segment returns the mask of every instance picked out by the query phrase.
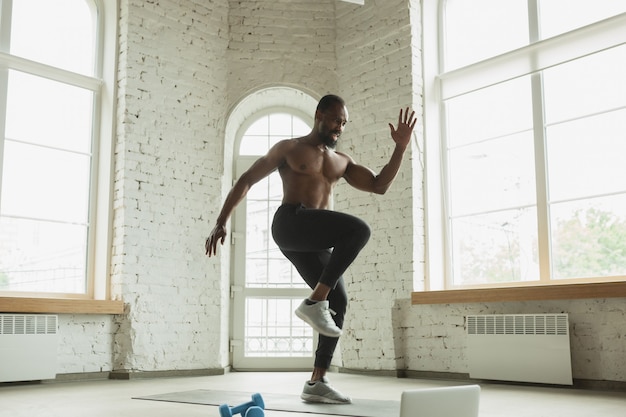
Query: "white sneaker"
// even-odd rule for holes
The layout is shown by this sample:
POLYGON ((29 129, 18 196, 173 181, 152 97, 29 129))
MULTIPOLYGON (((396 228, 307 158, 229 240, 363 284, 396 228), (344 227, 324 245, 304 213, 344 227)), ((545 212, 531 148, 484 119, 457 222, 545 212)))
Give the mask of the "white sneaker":
POLYGON ((295 311, 295 314, 301 319, 309 324, 315 330, 321 334, 330 337, 341 337, 342 331, 334 322, 331 316, 331 311, 329 308, 329 303, 327 300, 323 301, 319 301, 314 304, 307 305, 305 299, 295 311))
POLYGON ((308 402, 335 404, 348 404, 352 403, 351 398, 341 393, 332 387, 326 377, 323 377, 322 380, 317 381, 314 383, 306 382, 303 391, 301 395, 301 399, 308 402))

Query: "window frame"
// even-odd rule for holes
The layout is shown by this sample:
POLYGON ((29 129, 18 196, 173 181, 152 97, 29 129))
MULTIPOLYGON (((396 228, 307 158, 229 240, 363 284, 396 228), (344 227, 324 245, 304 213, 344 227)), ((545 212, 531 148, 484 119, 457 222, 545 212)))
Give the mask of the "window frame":
MULTIPOLYGON (((442 302, 448 299, 458 302, 484 300, 487 294, 498 291, 499 300, 536 299, 548 287, 557 286, 572 298, 579 298, 576 293, 585 298, 589 290, 600 289, 593 294, 608 297, 626 295, 626 277, 606 277, 557 281, 549 281, 549 258, 544 254, 548 249, 548 231, 547 202, 537 201, 537 209, 544 205, 543 213, 539 215, 541 280, 469 286, 461 288, 452 286, 447 204, 446 161, 443 139, 446 135, 443 108, 445 99, 525 75, 530 75, 534 96, 541 87, 540 70, 625 43, 622 29, 626 23, 626 13, 621 14, 544 40, 538 40, 537 30, 531 26, 531 39, 527 46, 444 73, 439 72, 443 65, 443 53, 441 41, 444 34, 442 28, 444 0, 425 0, 422 4, 424 103, 425 165, 425 219, 426 223, 425 262, 425 282, 415 282, 414 304, 433 302, 442 302), (539 292, 529 291, 522 292, 521 287, 530 290, 537 288, 539 292), (615 283, 615 287, 603 286, 603 283, 615 283), (574 52, 570 46, 575 43, 577 47, 574 52), (502 296, 509 291, 511 296, 502 296)), ((540 148, 544 152, 536 152, 536 158, 545 157, 544 131, 535 133, 535 142, 542 141, 540 148)), ((546 187, 545 171, 537 182, 546 187)), ((535 121, 534 126, 535 131, 544 127, 535 121)), ((534 109, 534 117, 544 117, 534 109)))
POLYGON ((256 158, 263 156, 266 153, 259 155, 242 155, 240 151, 241 143, 245 134, 250 127, 259 120, 272 114, 281 113, 287 114, 293 117, 297 117, 304 121, 304 122, 312 124, 314 121, 312 117, 300 109, 296 108, 292 108, 285 106, 270 106, 257 111, 245 119, 239 128, 235 137, 234 150, 235 158, 251 156, 251 157, 256 158))
MULTIPOLYGON (((123 310, 123 302, 111 300, 110 283, 110 264, 112 240, 113 183, 114 163, 116 82, 118 1, 86 0, 94 10, 96 34, 95 72, 91 77, 8 54, 8 44, 0 45, 0 80, 6 93, 6 85, 9 70, 15 70, 84 88, 94 93, 92 148, 92 162, 89 200, 89 229, 87 239, 87 263, 86 274, 87 284, 85 293, 75 294, 36 292, 0 292, 0 311, 39 312, 59 312, 120 314, 123 310)), ((10 19, 11 0, 3 0, 0 4, 2 8, 0 19, 10 19)), ((0 100, 0 114, 6 114, 6 99, 4 95, 0 100)), ((4 139, 0 143, 0 162, 3 157, 4 139)), ((0 117, 0 130, 4 132, 4 117, 0 117)), ((10 31, 10 25, 4 24, 2 28, 10 31)))
MULTIPOLYGON (((231 264, 231 284, 235 290, 232 297, 233 347, 233 363, 239 369, 248 370, 283 369, 287 370, 300 369, 310 363, 317 340, 315 333, 311 338, 312 350, 309 355, 299 355, 291 356, 287 354, 281 356, 279 352, 274 355, 255 355, 246 353, 248 324, 246 312, 247 300, 262 300, 266 302, 274 300, 300 300, 311 291, 302 280, 302 287, 296 286, 292 287, 284 286, 273 287, 269 286, 249 286, 246 279, 247 274, 246 255, 247 229, 246 225, 248 221, 247 212, 248 195, 237 207, 232 217, 231 236, 232 251, 231 264)), ((277 114, 286 114, 292 118, 297 117, 310 126, 314 124, 314 118, 299 108, 280 105, 264 106, 248 115, 241 123, 237 131, 234 142, 233 167, 233 177, 237 178, 259 158, 265 155, 269 150, 256 154, 242 154, 241 149, 242 142, 249 128, 261 119, 277 114)), ((273 134, 270 125, 267 137, 271 148, 271 137, 282 136, 273 134)), ((292 273, 296 273, 295 268, 285 259, 290 266, 292 273)), ((274 329, 271 324, 265 323, 267 329, 274 329)), ((268 226, 271 226, 271 219, 268 219, 268 226)), ((299 338, 292 335, 291 340, 299 338)), ((276 171, 270 175, 279 175, 276 171)))

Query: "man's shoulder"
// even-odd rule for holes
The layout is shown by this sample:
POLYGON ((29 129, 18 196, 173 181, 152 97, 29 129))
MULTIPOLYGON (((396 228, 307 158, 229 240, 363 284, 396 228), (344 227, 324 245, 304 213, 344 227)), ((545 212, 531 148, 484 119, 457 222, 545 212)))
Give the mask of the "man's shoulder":
POLYGON ((272 146, 269 152, 271 154, 279 154, 284 155, 289 152, 297 146, 297 139, 293 138, 294 139, 284 139, 277 142, 272 146))
POLYGON ((284 139, 277 142, 276 143, 273 147, 276 148, 285 150, 286 149, 290 149, 295 147, 298 146, 299 142, 298 138, 292 138, 290 139, 284 139))
POLYGON ((354 163, 354 161, 352 157, 346 153, 344 152, 339 151, 335 151, 335 154, 342 159, 346 160, 349 163, 354 163))

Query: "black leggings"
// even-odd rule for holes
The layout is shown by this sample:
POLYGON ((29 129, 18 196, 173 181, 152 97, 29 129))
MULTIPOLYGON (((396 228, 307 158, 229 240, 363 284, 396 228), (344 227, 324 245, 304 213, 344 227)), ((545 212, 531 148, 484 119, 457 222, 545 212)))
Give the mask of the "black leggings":
MULTIPOLYGON (((273 238, 285 257, 290 260, 309 287, 314 288, 318 282, 328 285, 331 289, 328 298, 330 308, 337 313, 332 317, 338 327, 342 329, 348 302, 347 293, 342 275, 368 241, 371 233, 369 226, 361 220, 351 215, 328 210, 308 209, 301 205, 283 204, 276 211, 272 225, 273 238)), ((338 339, 320 335, 316 352, 315 367, 329 368, 338 339)))

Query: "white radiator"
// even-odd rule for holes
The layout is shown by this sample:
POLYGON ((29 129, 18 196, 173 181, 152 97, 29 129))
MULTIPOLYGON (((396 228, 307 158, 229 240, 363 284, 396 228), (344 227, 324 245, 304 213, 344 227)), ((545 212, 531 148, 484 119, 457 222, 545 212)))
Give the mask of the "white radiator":
POLYGON ((57 346, 58 340, 57 329, 58 315, 33 315, 11 314, 0 314, 0 382, 32 381, 33 380, 52 379, 56 377, 57 363, 57 346))
POLYGON ((572 385, 571 361, 568 314, 530 314, 528 315, 469 315, 466 322, 467 338, 467 355, 470 378, 481 379, 552 384, 572 385))

